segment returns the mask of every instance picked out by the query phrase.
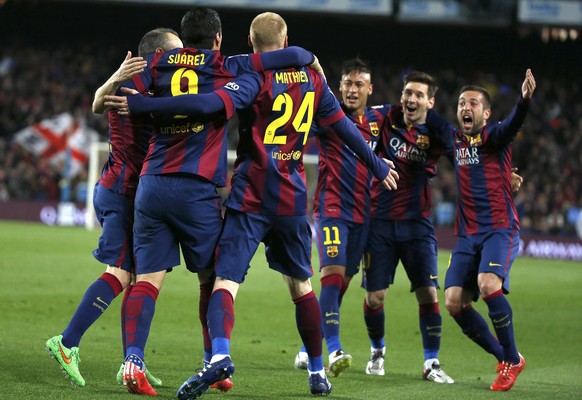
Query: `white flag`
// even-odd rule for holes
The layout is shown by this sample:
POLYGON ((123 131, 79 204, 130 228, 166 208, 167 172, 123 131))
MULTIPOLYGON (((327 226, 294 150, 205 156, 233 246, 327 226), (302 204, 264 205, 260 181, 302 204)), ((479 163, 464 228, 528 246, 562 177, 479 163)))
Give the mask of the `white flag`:
POLYGON ((76 176, 81 169, 86 167, 89 156, 90 143, 98 140, 98 133, 85 125, 84 121, 74 119, 70 113, 62 113, 21 130, 15 134, 15 140, 25 148, 36 156, 49 159, 52 165, 61 168, 61 172, 72 177, 76 176))

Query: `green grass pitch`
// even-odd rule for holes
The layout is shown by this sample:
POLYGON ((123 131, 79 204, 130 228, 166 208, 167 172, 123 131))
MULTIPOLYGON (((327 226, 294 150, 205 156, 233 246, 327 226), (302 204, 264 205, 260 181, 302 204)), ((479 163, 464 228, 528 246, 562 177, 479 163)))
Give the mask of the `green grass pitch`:
MULTIPOLYGON (((491 393, 488 388, 495 376, 495 360, 466 338, 445 310, 443 292, 438 292, 444 324, 440 358, 443 367, 457 382, 452 385, 441 385, 421 380, 422 354, 416 303, 403 270, 399 269, 394 286, 390 289, 385 307, 387 316, 387 346, 386 377, 368 376, 363 372, 369 355, 369 346, 362 315, 363 291, 356 276, 343 301, 341 331, 343 348, 353 356, 353 366, 340 377, 331 379, 333 386, 332 399, 582 399, 582 263, 519 258, 513 266, 511 296, 518 347, 527 360, 527 368, 509 393, 491 393)), ((83 388, 75 388, 62 375, 55 361, 45 353, 44 344, 48 338, 62 332, 86 289, 105 270, 91 255, 100 231, 89 232, 81 228, 60 228, 27 223, 0 222, 0 335, 2 342, 0 353, 0 399, 123 399, 132 396, 114 382, 121 360, 119 297, 85 335, 80 345, 81 371, 88 384, 83 388)), ((266 268, 262 247, 254 260, 246 282, 241 288, 235 305, 236 323, 232 339, 232 354, 236 368, 234 389, 225 394, 209 391, 204 397, 210 399, 301 399, 310 397, 306 372, 293 369, 293 359, 301 344, 295 325, 294 308, 280 275, 266 268)), ((148 368, 163 380, 165 386, 158 390, 158 398, 173 399, 178 386, 202 364, 202 342, 197 314, 198 284, 194 276, 180 266, 168 275, 159 297, 146 353, 148 368)), ((439 258, 442 284, 449 252, 442 251, 439 258)), ((314 287, 319 294, 319 275, 316 271, 314 287)), ((487 314, 480 301, 475 308, 487 314)), ((314 252, 313 261, 317 266, 317 256, 314 252)))

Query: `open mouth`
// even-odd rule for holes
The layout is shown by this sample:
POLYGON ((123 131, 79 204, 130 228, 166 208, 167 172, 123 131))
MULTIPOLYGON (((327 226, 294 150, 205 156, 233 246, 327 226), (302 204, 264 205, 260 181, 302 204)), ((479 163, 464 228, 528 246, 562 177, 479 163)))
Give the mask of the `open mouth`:
POLYGON ((473 118, 469 115, 463 115, 462 118, 463 125, 468 126, 472 125, 473 123, 473 118))

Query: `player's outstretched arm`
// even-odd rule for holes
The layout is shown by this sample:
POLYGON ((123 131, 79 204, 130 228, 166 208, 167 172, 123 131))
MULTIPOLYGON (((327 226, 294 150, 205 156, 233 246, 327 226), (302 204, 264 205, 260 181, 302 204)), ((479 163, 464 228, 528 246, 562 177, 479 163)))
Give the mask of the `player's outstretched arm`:
POLYGON ((250 56, 256 61, 253 63, 255 71, 296 67, 301 67, 311 65, 315 62, 316 58, 314 54, 298 46, 290 46, 282 49, 259 53, 256 53, 250 56), (258 58, 260 61, 259 65, 255 64, 258 58))
POLYGON ((345 116, 331 125, 334 131, 340 138, 362 161, 372 172, 375 177, 383 182, 384 186, 390 190, 398 188, 396 182, 399 177, 395 170, 393 169, 394 165, 391 161, 379 158, 370 148, 358 130, 348 118, 345 116))
POLYGON ((130 79, 136 74, 141 73, 147 65, 147 62, 141 57, 132 57, 131 51, 128 52, 124 60, 116 72, 95 92, 94 99, 92 106, 93 112, 101 114, 106 111, 106 107, 104 103, 105 99, 104 96, 110 94, 114 94, 118 87, 121 83, 130 79))
POLYGON ((128 94, 128 96, 105 95, 104 106, 118 110, 119 114, 123 115, 149 113, 163 114, 205 115, 218 112, 223 111, 226 106, 219 96, 214 93, 168 97, 147 97, 142 95, 133 89, 122 87, 121 91, 128 94))

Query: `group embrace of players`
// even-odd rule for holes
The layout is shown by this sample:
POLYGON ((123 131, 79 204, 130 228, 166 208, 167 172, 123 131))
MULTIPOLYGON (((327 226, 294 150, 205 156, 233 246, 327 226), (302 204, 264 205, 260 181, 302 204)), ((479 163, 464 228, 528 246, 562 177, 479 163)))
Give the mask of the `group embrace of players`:
POLYGON ((161 382, 146 369, 144 353, 158 295, 167 272, 180 264, 180 251, 187 268, 198 275, 200 283, 199 313, 204 341, 204 366, 177 390, 179 400, 199 398, 210 388, 229 391, 235 368, 229 353, 234 322, 234 301, 259 244, 263 241, 269 267, 282 274, 296 308, 297 327, 303 344, 295 359, 295 368, 307 369, 311 394, 328 396, 332 389, 322 358, 323 337, 328 349, 328 373, 337 377, 353 363, 340 341, 340 305, 344 295, 363 258, 364 316, 372 349, 365 373, 384 376, 385 342, 384 298, 401 261, 419 303, 419 320, 424 353, 423 378, 437 383, 454 383, 453 379, 441 369, 438 357, 442 326, 438 300, 437 243, 431 218, 430 180, 436 175, 436 161, 444 154, 455 166, 458 194, 456 232, 459 240, 451 256, 444 285, 447 310, 468 337, 498 359, 497 376, 490 389, 508 391, 526 365, 514 341, 512 311, 507 299, 510 268, 519 248, 519 224, 511 193, 522 179, 511 172, 511 141, 523 124, 536 83, 531 71, 527 69, 517 105, 509 116, 499 123, 487 123, 492 110, 488 92, 477 85, 461 88, 457 110, 459 129, 433 111, 437 86, 432 76, 416 71, 404 77, 400 103, 369 107, 366 102, 373 89, 370 67, 360 59, 345 61, 340 84, 341 103, 333 96, 315 56, 300 48, 287 46, 287 25, 279 15, 269 12, 260 14, 251 22, 249 40, 254 54, 229 57, 221 55, 222 30, 219 15, 210 8, 195 8, 182 17, 180 38, 172 29, 159 28, 145 34, 140 43, 138 58, 129 53, 119 69, 95 94, 94 111, 109 115, 110 154, 95 189, 94 206, 103 230, 95 256, 107 269, 89 288, 63 333, 48 340, 45 347, 78 386, 86 385, 78 367, 80 338, 123 290, 122 313, 123 362, 117 376, 132 394, 154 395, 161 382), (309 136, 318 142, 319 174, 313 211, 321 274, 321 292, 318 300, 311 286, 311 228, 307 218, 307 192, 302 154, 309 136), (239 139, 234 173, 223 213, 216 188, 227 185, 226 123, 236 111, 239 121, 239 139), (495 332, 470 304, 480 296, 486 302, 495 332))

